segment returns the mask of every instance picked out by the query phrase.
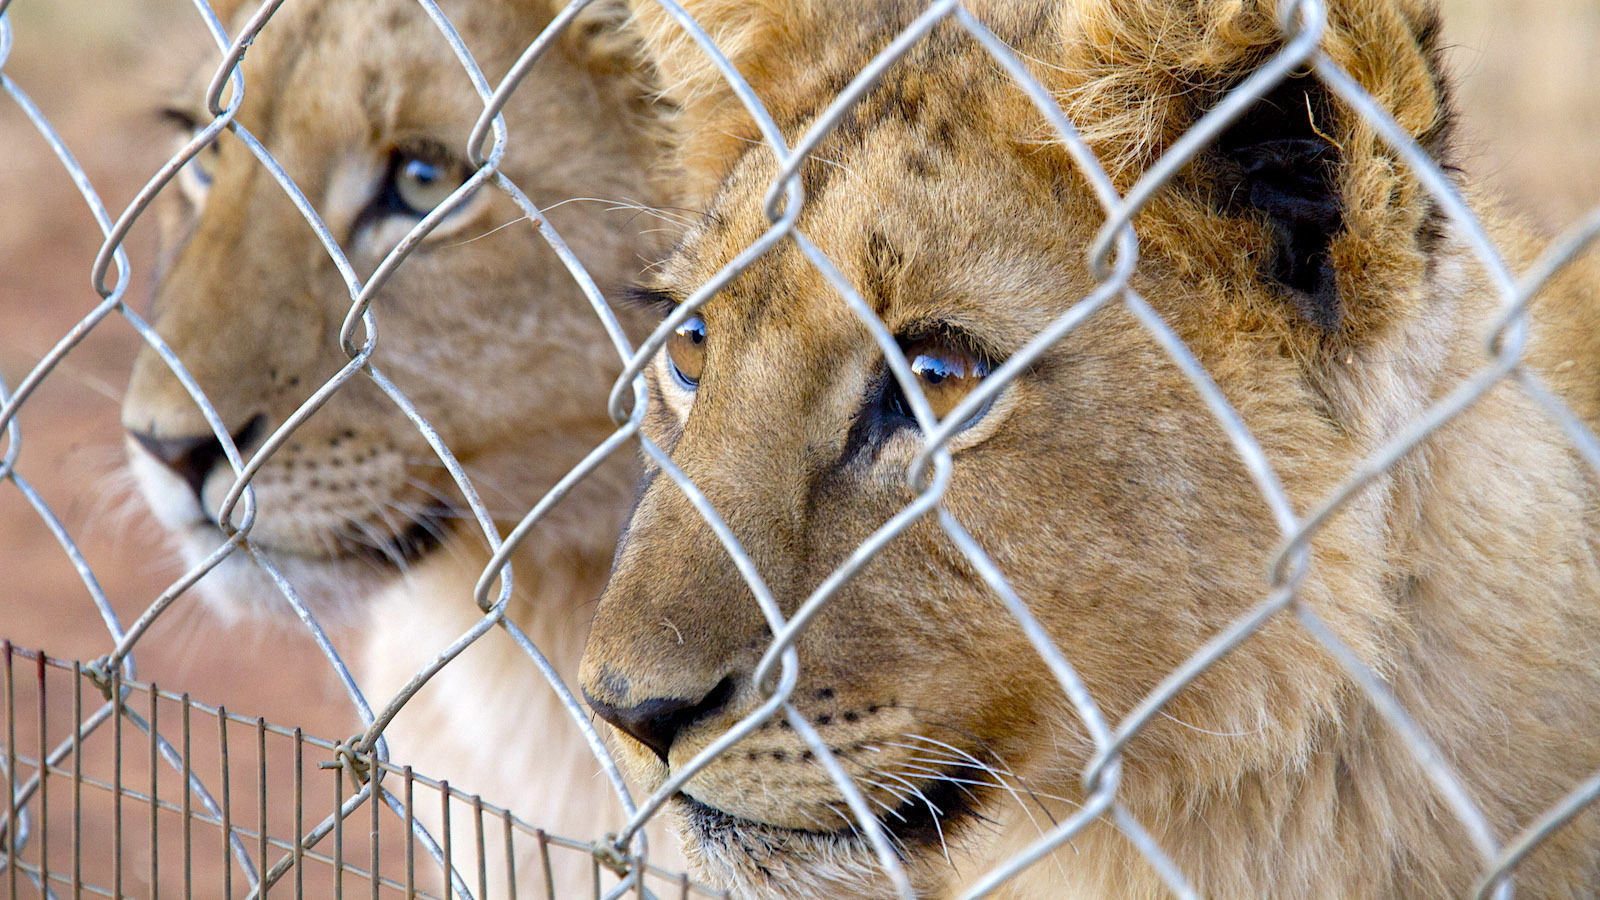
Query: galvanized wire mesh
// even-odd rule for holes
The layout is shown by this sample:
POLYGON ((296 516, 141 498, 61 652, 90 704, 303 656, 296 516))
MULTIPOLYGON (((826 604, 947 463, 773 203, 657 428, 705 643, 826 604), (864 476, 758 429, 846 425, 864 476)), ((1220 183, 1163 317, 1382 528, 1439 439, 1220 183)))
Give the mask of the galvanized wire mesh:
MULTIPOLYGON (((443 12, 429 0, 418 0, 472 79, 483 108, 465 144, 476 171, 362 280, 301 189, 235 117, 248 88, 236 67, 254 38, 270 25, 282 0, 264 1, 239 33, 230 35, 203 0, 195 2, 222 55, 206 101, 212 117, 115 219, 42 113, 8 77, 0 85, 52 145, 106 237, 91 278, 102 301, 13 387, 0 384, 0 424, 6 435, 0 475, 35 510, 77 568, 115 643, 105 657, 72 665, 5 647, 6 878, 48 892, 80 886, 84 791, 144 808, 151 884, 168 861, 168 825, 181 827, 187 879, 193 827, 211 828, 224 891, 235 878, 255 891, 304 878, 359 879, 372 889, 414 892, 419 860, 451 873, 451 891, 461 897, 487 894, 483 860, 503 845, 513 871, 523 844, 592 856, 596 896, 667 890, 646 878, 643 827, 705 765, 769 721, 782 720, 801 737, 847 801, 859 828, 901 896, 914 896, 905 867, 881 821, 815 727, 790 700, 803 664, 794 641, 851 575, 914 520, 930 514, 1008 609, 1074 706, 1094 746, 1081 808, 976 884, 973 897, 994 890, 1098 820, 1113 822, 1179 897, 1197 895, 1188 878, 1118 799, 1121 754, 1172 698, 1275 617, 1291 617, 1332 654, 1403 741, 1469 837, 1481 864, 1477 894, 1508 898, 1518 861, 1600 796, 1598 772, 1517 834, 1496 834, 1452 767, 1383 681, 1295 591, 1307 573, 1310 541, 1369 484, 1499 384, 1514 383, 1560 424, 1585 462, 1600 471, 1600 442, 1523 361, 1528 301, 1600 234, 1600 209, 1556 240, 1527 271, 1514 272, 1442 167, 1321 46, 1328 13, 1321 0, 1282 1, 1283 46, 1181 137, 1125 192, 1120 193, 1074 125, 1014 51, 958 0, 935 1, 846 87, 793 145, 709 34, 674 0, 658 1, 721 71, 779 164, 765 203, 772 229, 681 304, 646 341, 634 348, 593 279, 537 206, 499 167, 509 139, 499 112, 536 62, 589 3, 577 0, 558 16, 498 84, 490 84, 443 12), (1468 244, 1502 300, 1481 370, 1395 434, 1313 509, 1298 510, 1242 417, 1176 333, 1129 284, 1138 261, 1137 213, 1243 112, 1291 74, 1306 69, 1381 135, 1468 244), (993 561, 941 502, 953 462, 946 446, 963 424, 1058 340, 1102 308, 1120 302, 1192 382, 1266 500, 1284 542, 1258 605, 1178 667, 1121 721, 1108 721, 1066 657, 993 561), (839 268, 796 227, 805 204, 801 165, 884 73, 943 22, 962 28, 1026 93, 1094 190, 1106 216, 1087 261, 1098 284, 940 421, 922 396, 902 348, 839 268), (796 247, 870 329, 925 434, 908 476, 921 492, 786 618, 732 531, 668 454, 639 432, 650 401, 642 373, 675 329, 762 255, 787 242, 796 247), (744 577, 774 636, 752 681, 773 686, 767 701, 641 801, 635 801, 581 704, 506 610, 513 587, 508 561, 542 518, 606 458, 633 443, 694 503, 744 577), (616 430, 503 536, 469 476, 414 403, 371 362, 378 334, 373 299, 423 237, 481 186, 503 191, 516 201, 583 290, 625 366, 610 399, 616 430), (410 418, 448 470, 493 552, 472 597, 484 615, 393 697, 371 705, 290 580, 249 540, 256 507, 250 480, 285 440, 337 391, 354 379, 367 379, 410 418), (151 326, 125 302, 131 267, 121 243, 178 170, 226 130, 243 142, 303 214, 348 285, 350 305, 338 338, 350 362, 245 458, 212 403, 151 326), (72 537, 16 467, 24 446, 16 413, 89 332, 111 318, 126 320, 162 356, 205 416, 237 478, 217 517, 230 540, 168 589, 131 625, 123 628, 72 537), (631 818, 619 834, 553 838, 498 809, 388 764, 383 730, 426 682, 494 628, 505 631, 547 676, 631 818), (323 652, 368 730, 335 744, 203 706, 134 681, 133 652, 147 633, 209 569, 235 554, 249 556, 274 582, 323 652), (481 824, 469 867, 458 865, 448 824, 435 836, 414 814, 418 803, 441 804, 481 824), (220 797, 197 772, 191 741, 199 722, 219 741, 220 797), (109 729, 117 756, 110 777, 82 772, 80 744, 109 729), (243 814, 227 768, 229 734, 255 768, 243 814), (266 792, 293 789, 297 805, 293 828, 268 828, 266 792), (62 790, 72 790, 72 829, 54 838, 48 822, 62 790), (269 742, 295 762, 290 788, 267 776, 269 742), (65 743, 50 691, 71 692, 65 743), (351 828, 371 836, 355 859, 345 851, 351 828), (333 768, 313 775, 304 764, 308 747, 333 768), (138 756, 141 767, 127 776, 122 761, 138 756), (402 842, 402 870, 387 842, 402 842), (419 802, 419 785, 437 796, 419 802)), ((123 896, 124 814, 113 812, 115 858, 96 893, 123 896)), ((0 2, 0 68, 10 50, 10 26, 0 2)), ((688 882, 657 872, 664 884, 689 894, 688 882)))

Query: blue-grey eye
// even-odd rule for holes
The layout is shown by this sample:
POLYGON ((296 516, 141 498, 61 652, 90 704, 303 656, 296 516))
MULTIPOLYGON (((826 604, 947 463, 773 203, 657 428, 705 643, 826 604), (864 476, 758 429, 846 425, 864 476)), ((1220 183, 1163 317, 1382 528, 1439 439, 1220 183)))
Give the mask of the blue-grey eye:
POLYGON ((404 211, 419 218, 425 216, 451 195, 463 183, 465 173, 440 161, 402 151, 397 155, 392 170, 392 195, 396 204, 404 211))
POLYGON ((666 342, 666 349, 672 370, 682 386, 689 390, 694 390, 700 381, 706 353, 707 331, 704 321, 697 315, 680 324, 666 342))
POLYGON ((220 143, 214 139, 210 144, 200 149, 188 162, 181 171, 182 176, 188 180, 191 187, 202 191, 210 186, 215 176, 220 154, 220 143))
MULTIPOLYGON (((212 141, 198 150, 178 171, 176 179, 179 188, 188 202, 197 207, 204 203, 218 168, 221 150, 220 135, 214 137, 212 141)), ((174 149, 185 146, 201 134, 204 129, 201 122, 201 116, 185 105, 162 107, 156 111, 158 118, 172 126, 180 137, 174 149)))

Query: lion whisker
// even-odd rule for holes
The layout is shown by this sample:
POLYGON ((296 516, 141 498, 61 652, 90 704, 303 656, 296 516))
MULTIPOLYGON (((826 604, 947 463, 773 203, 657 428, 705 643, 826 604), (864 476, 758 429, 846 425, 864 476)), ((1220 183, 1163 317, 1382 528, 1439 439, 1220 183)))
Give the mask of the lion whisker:
MULTIPOLYGON (((863 845, 867 843, 867 838, 862 834, 854 817, 847 808, 841 811, 836 804, 828 804, 829 809, 841 817, 857 841, 863 845)), ((884 829, 883 833, 894 845, 903 859, 911 857, 911 852, 902 839, 895 835, 892 829, 884 829)), ((876 801, 881 805, 881 801, 876 801)))
POLYGON ((940 769, 930 766, 912 765, 902 761, 897 764, 900 768, 925 775, 931 779, 955 784, 972 802, 977 802, 980 798, 966 786, 989 787, 997 786, 989 782, 968 779, 946 774, 940 769))
MULTIPOLYGON (((1011 781, 1016 782, 1051 823, 1055 825, 1055 818, 1041 798, 1043 796, 1031 788, 1026 781, 1003 765, 998 768, 957 747, 919 733, 905 735, 910 739, 935 745, 959 756, 967 765, 992 776, 995 781, 994 785, 1005 791, 1015 802, 1037 832, 1043 835, 1044 829, 1011 781)), ((900 745, 919 753, 927 751, 916 747, 900 745)), ((939 760, 919 760, 938 765, 939 760)))
MULTIPOLYGON (((879 770, 872 770, 875 774, 885 776, 905 785, 907 790, 924 804, 932 814, 930 818, 938 835, 941 851, 947 863, 953 867, 953 863, 942 827, 941 821, 944 811, 927 797, 925 793, 909 780, 890 772, 879 770)), ((870 783, 877 784, 881 787, 894 793, 890 788, 872 779, 862 779, 870 783)), ((907 802, 902 798, 901 803, 907 802)), ((902 822, 905 817, 901 816, 902 822)))
MULTIPOLYGON (((875 787, 895 798, 897 802, 902 805, 910 800, 911 795, 875 779, 864 776, 856 776, 855 780, 875 787)), ((899 812, 898 806, 891 806, 878 797, 868 794, 866 798, 879 807, 888 815, 905 822, 905 816, 899 812)))
POLYGON ((446 245, 449 247, 455 247, 465 245, 489 236, 501 230, 524 221, 531 221, 528 216, 522 215, 471 238, 469 238, 446 245))
POLYGON ((686 215, 680 215, 678 209, 652 206, 626 198, 616 199, 592 197, 573 197, 558 202, 541 210, 546 213, 568 204, 582 202, 590 202, 611 204, 605 211, 610 212, 628 210, 646 214, 685 227, 691 227, 696 223, 686 215))
POLYGON ((1260 723, 1253 731, 1239 732, 1224 732, 1208 730, 1184 721, 1164 711, 1158 711, 1161 716, 1179 725, 1197 732, 1218 737, 1245 737, 1258 734, 1265 730, 1265 723, 1260 723))

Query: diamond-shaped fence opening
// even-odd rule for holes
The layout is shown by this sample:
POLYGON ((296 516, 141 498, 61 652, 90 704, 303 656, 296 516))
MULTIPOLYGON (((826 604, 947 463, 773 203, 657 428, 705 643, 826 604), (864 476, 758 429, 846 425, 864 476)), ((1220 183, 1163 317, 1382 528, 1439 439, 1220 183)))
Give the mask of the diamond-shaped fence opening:
POLYGON ((785 134, 727 57, 683 6, 664 0, 658 6, 705 52, 755 123, 780 172, 766 194, 771 230, 691 295, 635 348, 604 291, 546 214, 555 207, 517 184, 504 168, 519 130, 501 114, 518 92, 551 89, 525 82, 544 56, 574 33, 630 26, 618 17, 579 21, 604 5, 579 1, 561 9, 496 81, 487 76, 446 12, 430 0, 416 3, 475 90, 474 127, 458 137, 470 171, 376 260, 354 263, 322 214, 321 195, 300 184, 238 117, 252 89, 239 63, 282 19, 281 0, 252 5, 227 23, 202 0, 194 8, 215 45, 205 109, 190 138, 120 210, 109 208, 46 114, 4 70, 13 45, 11 4, 0 4, 0 85, 70 178, 105 240, 88 274, 98 299, 46 350, 0 382, 0 500, 53 542, 79 576, 82 615, 99 617, 108 635, 98 654, 72 663, 5 645, 3 652, 4 883, 13 896, 263 895, 538 896, 715 896, 680 872, 656 866, 644 829, 699 770, 769 722, 792 729, 844 799, 851 821, 901 896, 914 895, 901 850, 836 752, 791 698, 805 660, 793 645, 852 575, 915 520, 930 515, 1025 633, 1074 707, 1095 754, 1083 774, 1082 806, 971 886, 974 897, 997 888, 1098 821, 1110 822, 1178 896, 1196 895, 1192 880, 1118 798, 1123 752, 1173 697, 1271 621, 1293 622, 1330 652, 1404 744, 1472 845, 1480 894, 1509 896, 1519 860, 1600 796, 1599 772, 1516 833, 1496 832, 1448 760, 1383 681, 1296 592, 1311 564, 1309 542, 1371 483, 1489 392, 1510 384, 1559 424, 1583 461, 1600 467, 1600 442, 1523 362, 1526 302, 1600 233, 1600 210, 1558 238, 1530 269, 1513 272, 1447 174, 1322 46, 1329 11, 1321 0, 1280 2, 1283 43, 1122 191, 1030 66, 985 24, 981 5, 935 0, 854 77, 802 134, 785 134), (1480 370, 1393 433, 1327 497, 1298 509, 1246 422, 1173 328, 1129 283, 1138 261, 1137 214, 1259 98, 1306 70, 1379 135, 1473 252, 1503 310, 1480 370), (1005 573, 941 502, 953 463, 946 445, 965 422, 1062 337, 1116 304, 1132 316, 1192 384, 1258 488, 1284 543, 1254 610, 1211 639, 1121 719, 1111 721, 1005 573), (1085 262, 1096 285, 938 422, 918 387, 903 349, 837 264, 796 225, 806 204, 799 169, 877 81, 937 29, 958 29, 1024 92, 1103 206, 1104 222, 1085 262), (873 335, 926 436, 908 475, 920 493, 785 618, 756 565, 697 485, 640 430, 650 399, 641 373, 675 329, 762 256, 782 246, 799 251, 873 335), (752 681, 767 688, 766 701, 645 798, 632 795, 569 681, 574 673, 514 611, 515 555, 540 540, 538 526, 611 457, 637 448, 690 499, 731 556, 774 636, 752 681), (495 509, 428 415, 377 360, 385 338, 382 293, 430 234, 483 190, 509 199, 526 219, 524 239, 551 250, 601 324, 620 369, 609 410, 615 429, 528 509, 495 509), (367 696, 293 572, 257 542, 256 475, 333 397, 359 388, 381 397, 408 418, 445 474, 462 522, 488 549, 472 596, 455 596, 467 620, 394 696, 367 696), (298 408, 262 435, 227 419, 129 296, 140 263, 123 249, 175 178, 227 132, 302 215, 349 296, 337 340, 349 363, 309 391, 298 408), (206 422, 236 480, 218 503, 219 545, 123 621, 119 585, 100 580, 74 529, 29 481, 33 432, 23 420, 48 384, 71 376, 73 352, 107 328, 129 332, 161 358, 206 422), (498 640, 524 657, 528 691, 544 692, 551 721, 522 722, 517 742, 535 745, 559 724, 594 760, 559 777, 590 782, 594 796, 615 797, 624 813, 614 833, 549 834, 503 798, 470 796, 392 759, 384 732, 440 673, 466 670, 474 643, 498 640), (140 681, 132 663, 166 619, 197 602, 195 584, 220 565, 253 564, 271 584, 332 671, 362 730, 333 742, 284 723, 238 715, 140 681))

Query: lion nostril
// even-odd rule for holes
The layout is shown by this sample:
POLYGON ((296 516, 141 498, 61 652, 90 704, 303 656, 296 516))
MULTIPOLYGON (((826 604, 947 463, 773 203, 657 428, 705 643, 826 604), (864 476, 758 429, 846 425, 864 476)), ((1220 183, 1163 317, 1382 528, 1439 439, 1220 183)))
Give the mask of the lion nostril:
POLYGON ((686 727, 720 710, 733 695, 735 688, 732 678, 725 678, 700 699, 654 698, 630 707, 622 708, 598 701, 585 690, 585 699, 601 718, 650 748, 665 763, 675 738, 686 727))
MULTIPOLYGON (((206 479, 217 463, 226 457, 221 442, 213 435, 179 438, 160 438, 142 432, 129 432, 143 449, 186 482, 197 500, 204 506, 203 491, 206 479)), ((256 415, 231 436, 236 446, 242 448, 251 443, 265 426, 265 416, 256 415)))

